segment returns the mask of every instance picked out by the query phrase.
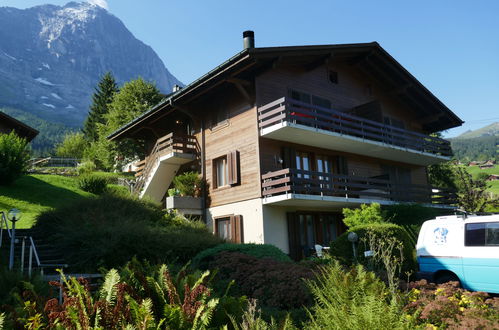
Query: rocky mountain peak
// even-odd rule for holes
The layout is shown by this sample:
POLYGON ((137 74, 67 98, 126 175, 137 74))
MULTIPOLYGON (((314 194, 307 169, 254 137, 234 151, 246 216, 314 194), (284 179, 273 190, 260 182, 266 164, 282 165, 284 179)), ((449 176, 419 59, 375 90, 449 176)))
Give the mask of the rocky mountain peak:
POLYGON ((181 84, 166 68, 163 62, 151 48, 135 38, 121 21, 102 7, 85 2, 70 2, 63 6, 43 5, 22 10, 9 7, 0 7, 0 106, 10 106, 32 113, 41 118, 65 123, 74 126, 80 126, 87 114, 94 87, 105 72, 111 71, 120 84, 140 76, 149 81, 153 81, 162 92, 169 93, 175 84, 181 84))

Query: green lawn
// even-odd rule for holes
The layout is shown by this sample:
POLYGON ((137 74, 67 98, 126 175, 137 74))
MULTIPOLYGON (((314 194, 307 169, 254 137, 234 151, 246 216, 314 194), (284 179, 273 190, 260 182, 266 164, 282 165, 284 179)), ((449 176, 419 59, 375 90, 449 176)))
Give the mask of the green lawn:
POLYGON ((488 169, 480 169, 479 166, 469 166, 467 167, 467 171, 475 177, 480 173, 495 174, 499 174, 499 165, 496 165, 495 167, 488 169))
POLYGON ((15 207, 23 212, 22 218, 17 224, 17 228, 28 228, 32 226, 35 218, 40 212, 64 205, 68 203, 76 200, 94 196, 93 194, 81 190, 77 188, 75 177, 67 177, 56 175, 26 175, 16 181, 14 185, 10 186, 0 186, 0 211, 7 211, 15 207))

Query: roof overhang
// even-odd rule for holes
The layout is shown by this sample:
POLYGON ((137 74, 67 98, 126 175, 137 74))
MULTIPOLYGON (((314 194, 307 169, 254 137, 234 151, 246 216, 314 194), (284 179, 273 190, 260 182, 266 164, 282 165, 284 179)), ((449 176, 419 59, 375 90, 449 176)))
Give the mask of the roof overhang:
POLYGON ((1 111, 0 112, 0 121, 8 127, 11 127, 16 133, 18 135, 21 137, 25 138, 29 141, 31 141, 38 135, 39 131, 10 116, 1 111))
POLYGON ((344 60, 350 65, 356 68, 377 81, 388 91, 401 101, 417 111, 419 120, 423 123, 423 128, 430 133, 444 130, 462 125, 463 121, 448 108, 376 42, 369 43, 326 45, 271 47, 245 49, 182 89, 171 95, 142 115, 122 127, 108 136, 109 139, 114 140, 133 136, 132 132, 142 125, 161 116, 165 115, 176 108, 202 95, 211 89, 227 81, 236 75, 245 76, 255 75, 278 65, 301 65, 310 69, 336 59, 344 60))

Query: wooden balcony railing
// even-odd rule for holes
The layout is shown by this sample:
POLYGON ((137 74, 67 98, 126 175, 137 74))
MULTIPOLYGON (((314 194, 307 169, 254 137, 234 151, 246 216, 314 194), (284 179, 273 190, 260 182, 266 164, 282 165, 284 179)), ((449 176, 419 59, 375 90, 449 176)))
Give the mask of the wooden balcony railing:
POLYGON ((196 138, 194 136, 169 133, 157 140, 150 154, 145 159, 140 161, 137 165, 138 169, 135 175, 136 177, 136 183, 134 189, 135 192, 140 193, 143 188, 153 169, 158 165, 160 157, 173 152, 187 154, 196 154, 197 150, 196 138))
POLYGON ((298 194, 328 196, 377 200, 386 200, 400 202, 409 202, 418 203, 451 205, 455 204, 456 194, 448 190, 439 189, 426 185, 398 183, 383 179, 353 176, 302 170, 288 168, 262 175, 262 193, 263 197, 267 197, 276 196, 284 194, 298 194))
POLYGON ((450 146, 450 142, 440 138, 434 137, 384 124, 361 117, 330 109, 308 104, 288 98, 284 97, 258 108, 259 129, 263 129, 286 121, 311 127, 346 135, 374 141, 427 153, 443 156, 452 156, 452 151, 450 146))

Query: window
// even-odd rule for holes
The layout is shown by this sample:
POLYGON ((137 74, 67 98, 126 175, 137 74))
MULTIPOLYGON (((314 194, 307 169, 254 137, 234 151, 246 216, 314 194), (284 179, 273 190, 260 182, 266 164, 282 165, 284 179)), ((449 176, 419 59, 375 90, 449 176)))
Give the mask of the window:
POLYGON ((217 110, 212 113, 212 117, 211 119, 212 123, 211 124, 212 128, 217 126, 227 121, 229 116, 228 111, 226 107, 221 107, 221 108, 217 110))
POLYGON ((227 158, 228 157, 224 156, 218 158, 213 161, 214 165, 213 164, 215 177, 214 179, 215 187, 216 188, 222 187, 228 185, 228 171, 227 158))
POLYGON ((229 215, 216 218, 214 222, 215 228, 215 234, 221 238, 235 243, 244 243, 243 232, 243 221, 241 215, 229 215))
MULTIPOLYGON (((305 152, 296 152, 296 169, 299 170, 306 171, 310 171, 311 169, 311 161, 310 163, 311 158, 309 153, 305 152)), ((297 176, 298 178, 302 178, 302 177, 306 178, 310 178, 310 175, 305 173, 298 173, 297 176)))
POLYGON ((466 224, 465 235, 465 246, 499 246, 499 222, 490 222, 488 223, 472 223, 466 224))
POLYGON ((218 188, 231 185, 235 185, 239 183, 239 171, 240 173, 239 164, 239 151, 233 151, 225 155, 217 158, 213 160, 213 182, 214 188, 218 188))
POLYGON ((329 246, 331 242, 335 240, 345 229, 342 223, 340 214, 330 213, 299 212, 295 213, 287 213, 289 238, 290 254, 294 259, 300 259, 309 256, 314 249, 316 244, 324 246, 329 246))
POLYGON ((331 107, 331 102, 327 99, 306 93, 294 90, 290 90, 290 97, 295 100, 305 103, 314 105, 330 109, 331 107))
POLYGON ((338 73, 335 71, 329 70, 328 75, 329 81, 334 84, 338 84, 338 73))

